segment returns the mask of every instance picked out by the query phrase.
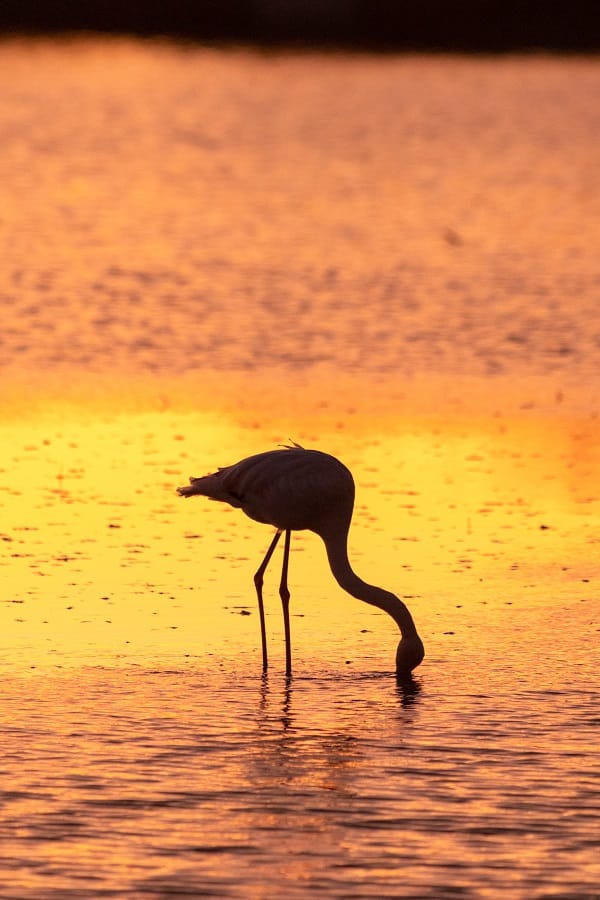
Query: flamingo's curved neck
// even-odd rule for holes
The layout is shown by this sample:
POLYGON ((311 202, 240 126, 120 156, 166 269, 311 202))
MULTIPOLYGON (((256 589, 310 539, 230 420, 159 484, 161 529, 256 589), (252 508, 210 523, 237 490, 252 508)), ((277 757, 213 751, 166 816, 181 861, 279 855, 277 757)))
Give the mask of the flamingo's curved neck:
POLYGON ((347 550, 347 530, 346 533, 322 533, 321 536, 324 541, 331 570, 338 584, 346 591, 354 597, 381 609, 390 615, 398 625, 403 638, 409 638, 417 636, 416 628, 412 617, 407 607, 397 596, 390 592, 365 582, 356 575, 349 562, 347 550))

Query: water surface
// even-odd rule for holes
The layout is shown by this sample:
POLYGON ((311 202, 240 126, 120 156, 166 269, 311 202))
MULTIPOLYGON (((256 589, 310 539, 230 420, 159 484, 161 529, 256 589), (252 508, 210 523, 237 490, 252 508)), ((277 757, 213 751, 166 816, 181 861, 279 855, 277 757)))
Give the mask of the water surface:
POLYGON ((2 161, 0 234, 5 250, 0 277, 0 571, 0 835, 0 897, 12 900, 172 897, 499 898, 598 900, 596 775, 600 458, 597 139, 600 71, 596 60, 539 57, 487 59, 256 53, 124 40, 4 41, 0 46, 2 161), (411 685, 398 685, 393 674, 396 628, 386 616, 342 593, 331 577, 319 538, 294 535, 290 568, 294 676, 285 679, 277 556, 265 582, 270 669, 263 677, 252 576, 271 538, 271 531, 216 503, 178 500, 174 488, 188 478, 292 439, 336 454, 353 470, 358 492, 349 552, 359 575, 399 594, 414 614, 428 652, 411 685))

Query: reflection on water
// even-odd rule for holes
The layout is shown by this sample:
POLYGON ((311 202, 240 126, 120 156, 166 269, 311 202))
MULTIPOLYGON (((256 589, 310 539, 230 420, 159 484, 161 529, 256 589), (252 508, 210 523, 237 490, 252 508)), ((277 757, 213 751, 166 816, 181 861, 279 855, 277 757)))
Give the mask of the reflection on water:
POLYGON ((0 896, 22 900, 158 896, 382 898, 597 898, 595 739, 599 556, 598 321, 597 97, 600 71, 595 60, 267 55, 121 40, 0 42, 2 161, 0 234, 7 250, 0 274, 0 447, 0 837, 0 896), (318 537, 294 534, 290 570, 294 678, 283 677, 283 634, 276 567, 264 583, 271 668, 263 678, 252 575, 270 539, 270 530, 208 500, 183 504, 173 490, 186 479, 291 439, 337 454, 353 471, 358 489, 349 551, 358 575, 397 593, 411 606, 428 654, 410 686, 393 678, 396 630, 386 616, 344 594, 333 581, 318 537))
MULTIPOLYGON (((344 450, 357 478, 358 503, 351 541, 357 571, 402 594, 413 611, 429 652, 412 685, 399 685, 392 674, 397 635, 388 617, 345 595, 333 582, 317 536, 295 534, 291 558, 293 679, 285 680, 277 571, 266 582, 271 671, 261 677, 259 633, 252 578, 270 531, 218 504, 182 502, 173 489, 200 459, 216 464, 226 443, 253 450, 251 432, 185 414, 163 412, 99 421, 14 424, 10 476, 3 472, 1 703, 3 877, 19 899, 118 896, 221 896, 438 897, 450 892, 473 898, 507 892, 538 898, 557 892, 591 900, 598 874, 590 833, 595 801, 591 749, 598 698, 596 685, 597 629, 591 608, 599 575, 587 454, 574 453, 559 424, 554 441, 522 424, 492 435, 474 420, 461 437, 437 428, 344 437, 344 450)), ((333 434, 327 448, 343 454, 333 434)))
POLYGON ((593 673, 577 660, 572 678, 547 689, 534 677, 526 681, 466 677, 451 665, 430 673, 408 694, 387 677, 314 670, 292 680, 216 671, 205 667, 170 670, 85 668, 74 674, 15 678, 3 686, 2 721, 5 780, 1 796, 4 863, 13 896, 33 900, 41 897, 178 895, 249 897, 318 894, 331 897, 438 896, 448 891, 468 897, 497 896, 508 890, 520 896, 540 897, 562 889, 564 896, 592 898, 598 874, 589 833, 594 807, 593 765, 586 748, 591 745, 595 697, 587 680, 593 673))
MULTIPOLYGON (((166 44, 92 41, 0 42, 0 124, 3 128, 2 230, 8 263, 0 271, 4 313, 1 368, 39 370, 70 383, 69 373, 185 374, 229 370, 250 372, 276 366, 302 373, 322 364, 344 372, 385 376, 386 392, 417 373, 535 376, 547 378, 546 393, 596 380, 598 344, 597 250, 600 224, 597 190, 597 104, 600 76, 596 60, 534 57, 504 60, 316 55, 267 56, 240 51, 228 53, 166 44)), ((531 401, 529 385, 521 385, 521 401, 531 401)))
MULTIPOLYGON (((174 492, 190 473, 199 474, 225 462, 222 446, 243 447, 248 454, 265 448, 261 436, 208 417, 165 412, 76 421, 29 420, 0 430, 9 465, 0 475, 3 517, 0 535, 0 565, 3 575, 2 630, 9 647, 3 665, 57 662, 146 658, 146 654, 220 655, 231 645, 258 672, 259 648, 253 577, 273 531, 246 518, 240 511, 199 498, 183 502, 174 492)), ((507 614, 530 608, 551 609, 592 602, 598 570, 596 515, 599 471, 590 426, 582 421, 486 424, 475 419, 457 434, 452 426, 396 422, 397 434, 385 423, 379 438, 371 420, 367 434, 324 434, 318 446, 340 456, 356 474, 357 498, 349 545, 351 560, 359 576, 399 594, 408 604, 425 639, 429 660, 471 628, 489 630, 507 614)), ((395 627, 387 616, 345 594, 333 580, 320 539, 312 532, 293 534, 290 573, 293 654, 298 663, 319 655, 324 663, 391 670, 397 639, 395 627)), ((265 580, 269 644, 276 669, 281 665, 282 617, 277 593, 279 557, 276 553, 265 580)))

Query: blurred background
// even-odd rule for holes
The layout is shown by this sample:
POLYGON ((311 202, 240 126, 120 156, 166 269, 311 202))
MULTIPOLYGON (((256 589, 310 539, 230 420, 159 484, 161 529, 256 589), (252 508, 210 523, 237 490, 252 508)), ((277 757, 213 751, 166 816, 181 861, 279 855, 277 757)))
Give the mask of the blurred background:
POLYGON ((173 35, 205 40, 230 41, 255 41, 261 43, 314 43, 325 45, 376 47, 394 49, 432 49, 452 51, 508 51, 522 49, 545 49, 566 51, 588 51, 598 49, 600 34, 597 16, 597 4, 565 0, 407 0, 217 0, 149 0, 143 4, 133 0, 103 0, 99 2, 72 3, 67 0, 4 0, 0 13, 0 30, 17 32, 79 30, 173 35))

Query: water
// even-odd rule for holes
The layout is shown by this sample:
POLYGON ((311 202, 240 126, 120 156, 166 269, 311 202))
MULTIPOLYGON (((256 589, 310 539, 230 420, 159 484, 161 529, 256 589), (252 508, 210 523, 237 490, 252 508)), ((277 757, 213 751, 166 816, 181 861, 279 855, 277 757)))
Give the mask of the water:
POLYGON ((598 349, 598 247, 600 207, 597 188, 598 68, 595 59, 483 59, 262 54, 183 48, 157 42, 68 41, 4 42, 0 59, 3 90, 0 107, 4 138, 2 200, 5 246, 10 263, 0 274, 0 287, 11 324, 3 330, 3 367, 42 371, 69 383, 68 372, 160 374, 281 368, 307 372, 322 364, 364 376, 383 372, 388 388, 418 373, 542 376, 554 386, 595 380, 598 349))
POLYGON ((525 58, 479 59, 257 53, 125 40, 4 41, 0 46, 2 162, 0 231, 6 252, 1 275, 0 487, 0 899, 128 897, 526 898, 530 900, 597 900, 599 895, 597 762, 600 449, 597 142, 600 69, 595 59, 525 58), (411 685, 398 685, 392 671, 398 634, 388 617, 345 595, 333 581, 317 536, 293 535, 290 574, 294 675, 286 680, 276 558, 265 582, 270 669, 263 677, 252 576, 271 538, 271 531, 218 504, 177 499, 174 488, 188 478, 291 439, 335 453, 352 468, 358 489, 349 553, 360 576, 399 593, 414 615, 428 652, 411 685))
POLYGON ((527 641, 492 667, 467 661, 440 661, 410 688, 397 686, 387 672, 348 673, 319 664, 287 682, 284 677, 239 671, 242 661, 228 660, 219 666, 189 665, 182 669, 92 668, 12 683, 11 696, 3 698, 3 760, 11 778, 3 793, 4 897, 173 896, 305 896, 309 893, 331 897, 495 897, 507 892, 516 897, 597 897, 598 864, 594 850, 598 792, 591 748, 597 724, 597 698, 588 646, 567 666, 558 649, 546 654, 539 671, 523 677, 521 654, 532 650, 527 641))

